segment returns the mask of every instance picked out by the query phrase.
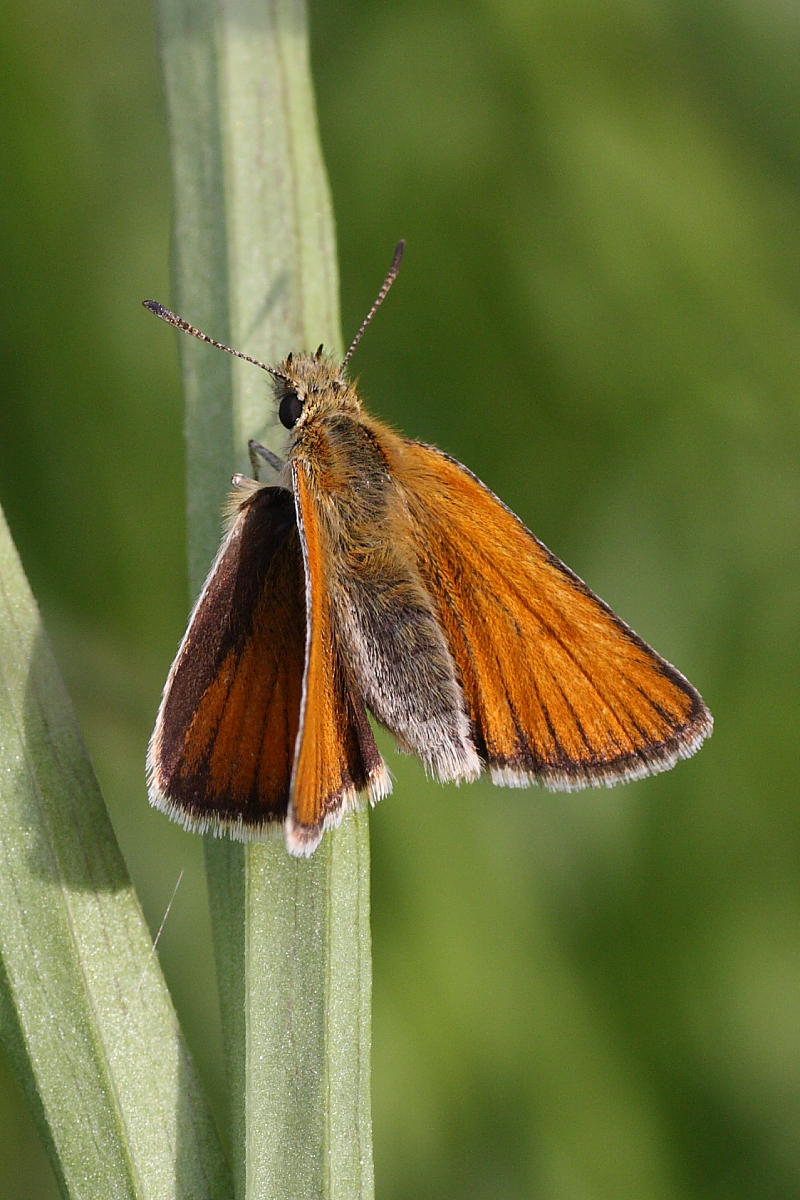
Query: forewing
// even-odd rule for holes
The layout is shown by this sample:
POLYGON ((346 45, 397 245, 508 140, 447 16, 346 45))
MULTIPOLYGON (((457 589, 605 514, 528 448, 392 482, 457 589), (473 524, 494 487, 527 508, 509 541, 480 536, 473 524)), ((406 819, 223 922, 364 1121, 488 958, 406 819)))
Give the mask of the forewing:
POLYGON ((241 500, 195 608, 166 685, 148 755, 151 802, 192 829, 228 832, 245 840, 286 817, 289 802, 291 774, 299 720, 305 651, 305 595, 301 551, 291 493, 280 488, 257 488, 241 500))
POLYGON ((712 718, 698 693, 680 673, 651 649, 562 563, 468 470, 436 449, 408 441, 398 466, 416 536, 420 571, 437 602, 440 619, 463 684, 478 750, 498 784, 521 785, 535 779, 552 788, 570 789, 631 779, 664 770, 695 751, 712 729, 712 718))
POLYGON ((357 805, 359 792, 366 791, 372 803, 388 793, 391 787, 388 773, 375 743, 362 700, 345 662, 336 627, 331 589, 336 586, 336 569, 304 463, 294 462, 293 476, 296 510, 303 551, 307 610, 305 663, 301 715, 301 733, 297 743, 291 789, 291 802, 287 823, 287 843, 294 854, 312 853, 326 828, 338 824, 344 814, 357 805))

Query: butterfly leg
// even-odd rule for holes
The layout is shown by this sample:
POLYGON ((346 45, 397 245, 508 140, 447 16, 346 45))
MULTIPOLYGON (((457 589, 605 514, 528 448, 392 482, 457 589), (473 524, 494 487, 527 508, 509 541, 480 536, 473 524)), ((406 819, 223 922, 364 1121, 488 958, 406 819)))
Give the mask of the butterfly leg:
POLYGON ((259 476, 259 459, 263 460, 277 472, 282 471, 285 464, 280 458, 267 448, 252 439, 248 443, 248 450, 254 479, 258 480, 259 476))

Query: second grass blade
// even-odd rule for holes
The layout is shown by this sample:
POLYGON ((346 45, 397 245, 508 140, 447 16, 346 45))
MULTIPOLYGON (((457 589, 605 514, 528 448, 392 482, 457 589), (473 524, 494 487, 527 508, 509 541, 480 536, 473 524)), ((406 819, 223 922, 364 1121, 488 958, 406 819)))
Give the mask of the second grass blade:
POLYGON ((72 712, 8 531, 0 516, 0 963, 0 1033, 32 1105, 65 1195, 86 1200, 227 1200, 230 1183, 215 1131, 179 1029, 142 914, 128 878, 72 712))

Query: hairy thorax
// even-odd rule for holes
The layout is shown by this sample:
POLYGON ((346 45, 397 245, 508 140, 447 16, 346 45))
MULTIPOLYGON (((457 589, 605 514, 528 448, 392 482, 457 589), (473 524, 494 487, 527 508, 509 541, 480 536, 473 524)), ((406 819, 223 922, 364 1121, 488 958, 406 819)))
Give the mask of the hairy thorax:
POLYGON ((318 513, 326 551, 327 577, 324 582, 335 612, 343 653, 356 686, 377 718, 393 730, 402 746, 419 754, 430 771, 443 779, 474 776, 480 768, 470 742, 462 689, 432 601, 419 572, 412 518, 392 460, 403 457, 403 439, 362 413, 356 418, 340 412, 304 422, 296 431, 289 457, 304 473, 318 513))
POLYGON ((403 528, 408 518, 381 442, 359 415, 337 412, 305 423, 297 429, 288 459, 302 463, 313 491, 333 549, 355 570, 368 568, 370 555, 392 547, 399 549, 398 540, 408 542, 407 532, 403 528))

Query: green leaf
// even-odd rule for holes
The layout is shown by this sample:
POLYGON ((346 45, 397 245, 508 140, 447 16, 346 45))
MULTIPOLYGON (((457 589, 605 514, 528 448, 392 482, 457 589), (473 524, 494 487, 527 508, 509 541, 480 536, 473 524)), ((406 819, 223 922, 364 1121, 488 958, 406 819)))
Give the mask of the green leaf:
POLYGON ((212 1122, 187 1052, 138 902, 129 880, 72 711, 6 525, 0 517, 0 955, 2 962, 1 1034, 33 1107, 65 1195, 83 1200, 220 1198, 230 1195, 227 1172, 212 1122))
MULTIPOLYGON (((366 814, 346 820, 307 862, 290 859, 281 841, 243 846, 208 838, 207 857, 223 1016, 232 1095, 234 1169, 238 1196, 247 1200, 368 1199, 373 1193, 369 1083, 370 1011, 369 848, 366 814)), ((160 21, 173 161, 175 278, 174 307, 206 332, 268 362, 317 345, 340 346, 336 269, 330 200, 318 140, 309 68, 305 8, 298 2, 213 4, 207 0, 161 0, 160 21)), ((196 594, 219 541, 219 508, 233 469, 247 470, 246 439, 257 436, 275 449, 275 419, 263 373, 184 337, 180 339, 187 407, 189 555, 192 586, 196 594)))

